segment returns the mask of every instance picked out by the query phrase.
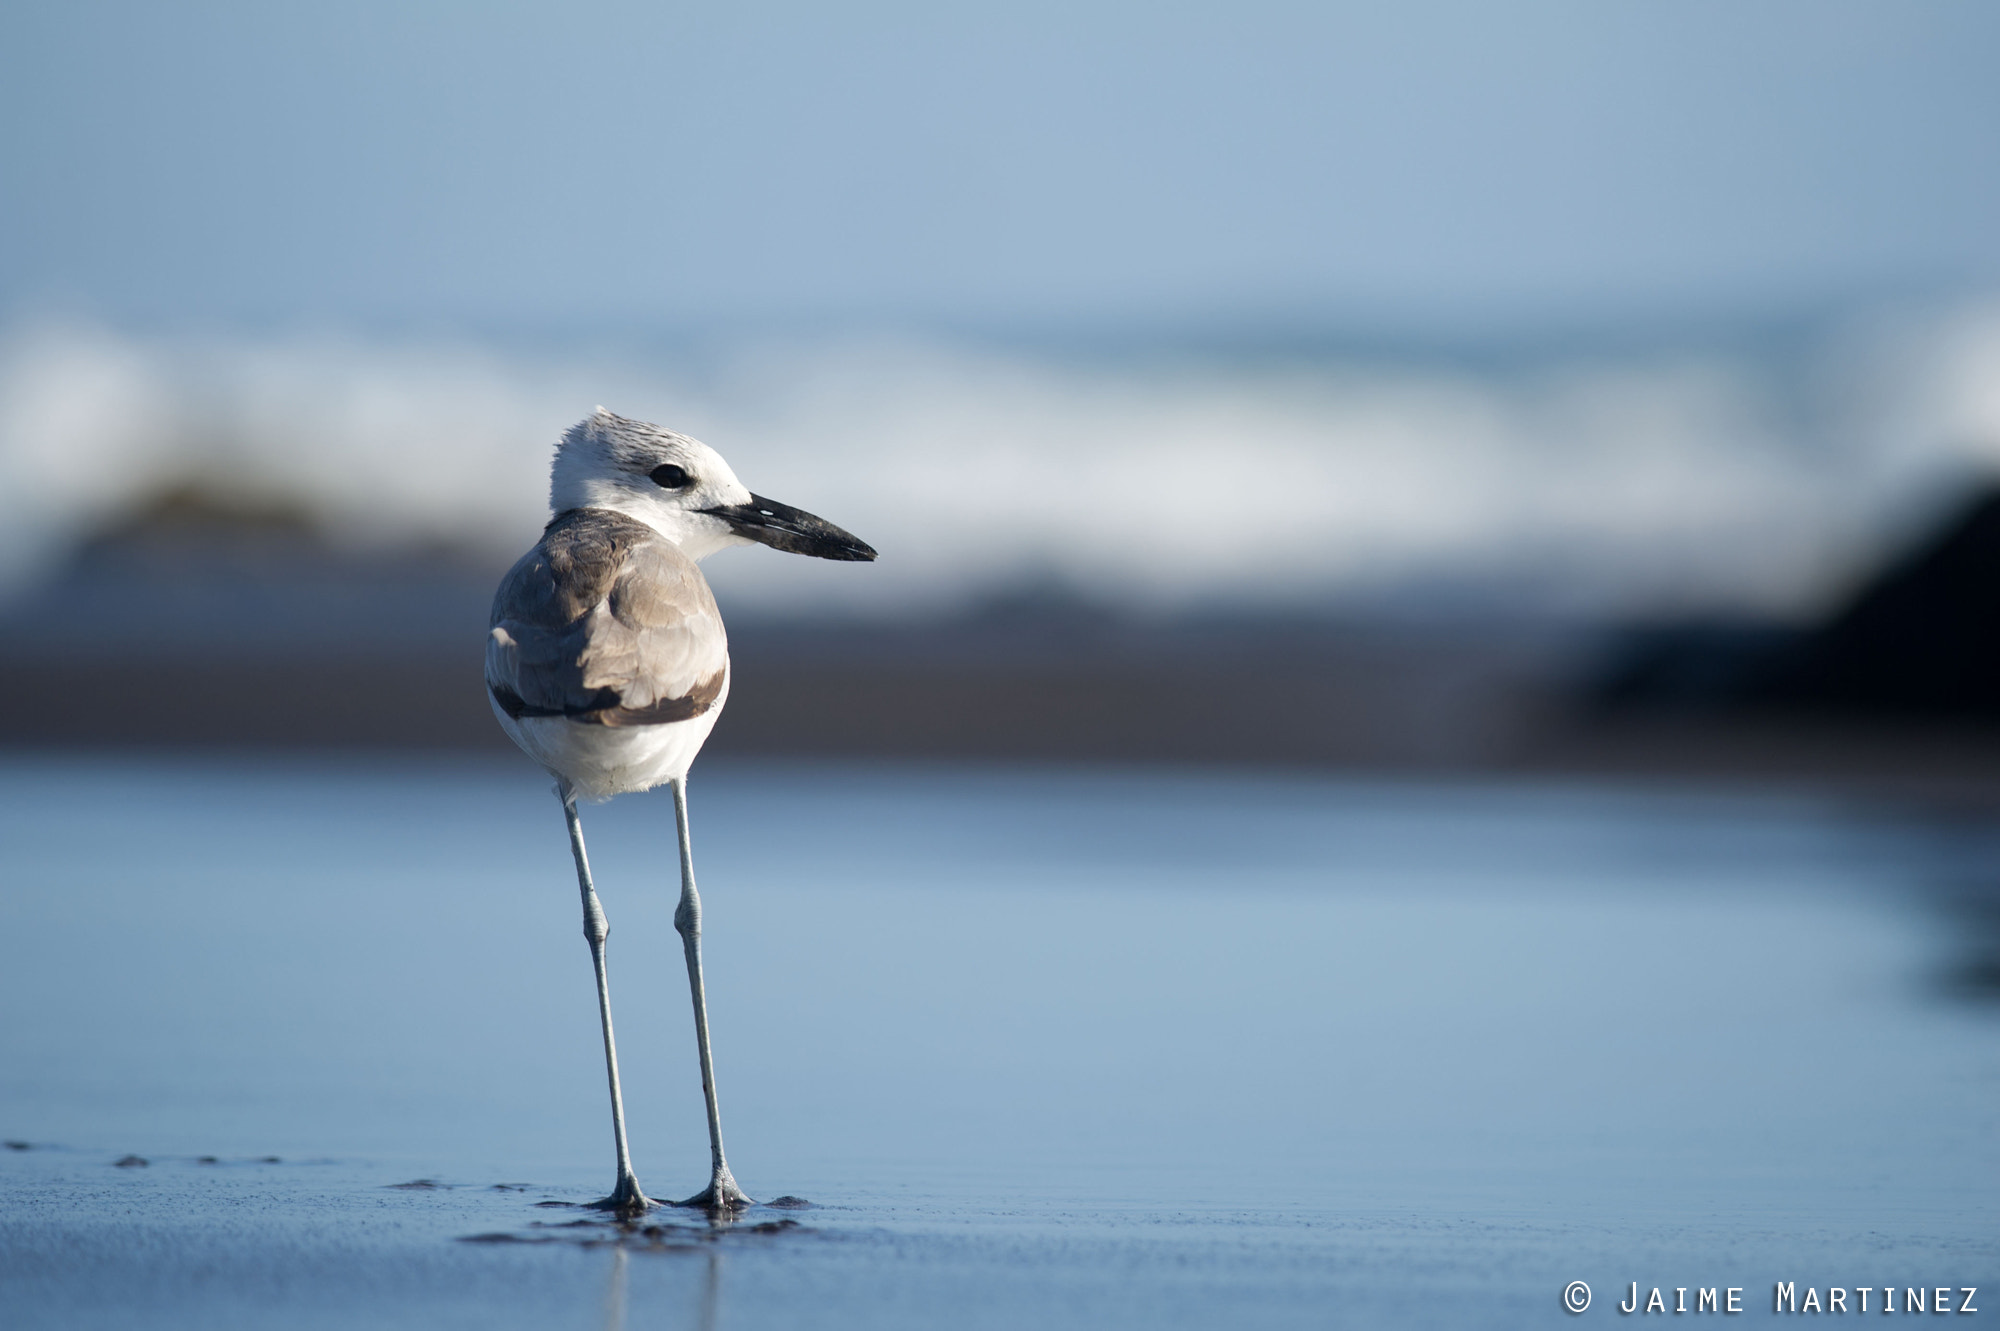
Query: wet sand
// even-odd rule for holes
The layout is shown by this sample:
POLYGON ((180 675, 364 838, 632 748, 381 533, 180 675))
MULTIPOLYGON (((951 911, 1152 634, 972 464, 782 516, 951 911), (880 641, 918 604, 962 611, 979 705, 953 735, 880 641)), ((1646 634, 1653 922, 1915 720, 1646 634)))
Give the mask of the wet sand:
MULTIPOLYGON (((0 899, 0 1136, 32 1148, 0 1150, 0 1300, 11 1326, 1539 1326, 1564 1322, 1559 1292, 1583 1278, 1603 1319, 1629 1284, 1743 1288, 1747 1313, 1766 1316, 1772 1283, 1976 1285, 1993 1270, 2000 1025, 1981 975, 1997 838, 1981 822, 1756 792, 921 767, 716 767, 693 792, 725 1120, 737 1175, 758 1198, 808 1197, 810 1209, 760 1208, 723 1232, 671 1211, 624 1231, 576 1208, 611 1179, 591 986, 556 807, 525 764, 104 761, 0 768, 8 889, 0 899)), ((702 1182, 702 1114, 670 915, 671 825, 664 802, 640 797, 585 812, 611 930, 612 978, 638 1167, 649 1190, 683 1196, 702 1182)))

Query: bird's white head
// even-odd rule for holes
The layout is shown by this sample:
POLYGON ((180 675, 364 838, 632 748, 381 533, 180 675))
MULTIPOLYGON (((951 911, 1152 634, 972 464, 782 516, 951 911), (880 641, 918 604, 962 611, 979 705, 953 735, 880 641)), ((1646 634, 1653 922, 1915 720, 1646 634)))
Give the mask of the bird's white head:
POLYGON ((697 561, 729 545, 760 543, 797 553, 838 560, 874 560, 877 552, 848 533, 808 513, 752 494, 718 453, 701 442, 656 425, 618 416, 602 407, 566 431, 557 448, 551 472, 551 510, 557 514, 580 508, 610 509, 647 524, 697 561))

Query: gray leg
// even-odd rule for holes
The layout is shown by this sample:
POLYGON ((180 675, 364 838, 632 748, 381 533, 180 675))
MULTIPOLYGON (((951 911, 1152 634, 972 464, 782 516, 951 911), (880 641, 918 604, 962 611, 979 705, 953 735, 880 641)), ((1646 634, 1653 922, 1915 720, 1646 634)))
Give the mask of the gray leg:
POLYGON ((617 1181, 612 1194, 592 1205, 627 1217, 639 1214, 655 1204, 643 1193, 633 1169, 628 1148, 608 988, 606 953, 608 925, 595 893, 573 792, 565 782, 558 784, 556 792, 562 803, 577 871, 584 918, 584 935, 590 946, 594 965, 611 1105, 617 1161, 617 1181))
POLYGON ((675 927, 682 937, 689 979, 711 1147, 712 1173, 709 1188, 678 1205, 703 1208, 714 1211, 744 1207, 754 1204, 736 1184, 725 1161, 710 1045, 700 951, 700 903, 693 871, 684 777, 671 782, 679 842, 682 889, 674 917, 675 927))

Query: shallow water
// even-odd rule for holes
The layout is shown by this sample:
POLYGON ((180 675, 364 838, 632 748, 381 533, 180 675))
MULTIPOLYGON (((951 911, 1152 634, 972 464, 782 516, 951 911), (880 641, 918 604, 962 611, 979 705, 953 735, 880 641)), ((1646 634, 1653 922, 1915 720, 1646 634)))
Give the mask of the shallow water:
MULTIPOLYGON (((1772 1284, 1974 1287, 1996 1273, 2000 1012, 1951 980, 1978 965, 1960 906, 1994 880, 2000 839, 1984 827, 1901 812, 1735 793, 912 767, 726 767, 698 773, 692 797, 718 1067, 732 1165, 753 1196, 811 1199, 713 1232, 678 1211, 624 1234, 570 1208, 610 1185, 609 1134, 589 965, 557 805, 525 765, 14 761, 0 767, 0 1134, 34 1149, 0 1151, 0 1304, 8 1326, 1522 1326, 1563 1322, 1559 1291, 1580 1278, 1596 1291, 1586 1319, 1612 1317, 1628 1286, 1742 1287, 1746 1314, 1768 1315, 1772 1284)), ((611 933, 613 994, 637 1168, 656 1196, 692 1194, 705 1180, 706 1141, 676 936, 671 806, 647 795, 584 812, 611 933)))

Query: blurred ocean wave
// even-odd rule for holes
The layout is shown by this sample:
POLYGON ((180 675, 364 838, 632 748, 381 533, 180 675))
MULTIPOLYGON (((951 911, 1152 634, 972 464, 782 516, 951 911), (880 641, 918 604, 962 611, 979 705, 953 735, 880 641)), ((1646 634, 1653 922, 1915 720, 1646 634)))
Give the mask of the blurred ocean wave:
POLYGON ((710 570, 726 600, 749 611, 889 614, 936 610, 1012 588, 1044 587, 1138 610, 1212 607, 1470 609, 1622 619, 1687 612, 1810 615, 1971 483, 2000 467, 2000 303, 1845 323, 1774 347, 1719 341, 1654 351, 1560 351, 1496 365, 1437 357, 1316 353, 1107 355, 908 337, 829 336, 696 347, 532 350, 463 340, 316 335, 142 336, 74 322, 23 322, 0 343, 0 576, 17 588, 36 582, 117 516, 177 488, 304 509, 335 544, 365 553, 443 544, 499 564, 526 545, 545 517, 546 460, 559 430, 599 403, 687 431, 719 447, 755 489, 831 516, 885 551, 865 577, 800 561, 723 557, 710 570))

